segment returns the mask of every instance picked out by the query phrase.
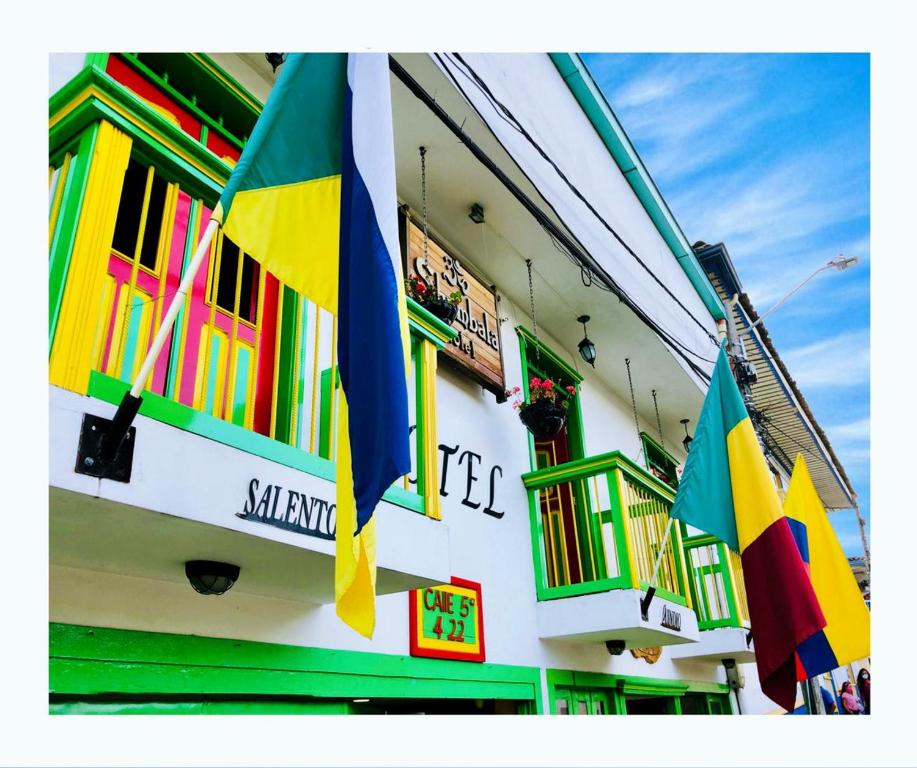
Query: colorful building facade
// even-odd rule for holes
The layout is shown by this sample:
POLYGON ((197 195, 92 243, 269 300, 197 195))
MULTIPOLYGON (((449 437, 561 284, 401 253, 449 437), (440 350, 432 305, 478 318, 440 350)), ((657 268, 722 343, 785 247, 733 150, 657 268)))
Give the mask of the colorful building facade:
POLYGON ((109 418, 137 372, 274 80, 263 54, 91 54, 53 57, 49 120, 50 708, 53 713, 293 713, 718 714, 771 711, 757 685, 740 562, 721 542, 684 527, 663 535, 685 449, 682 419, 696 420, 725 320, 723 305, 622 129, 576 56, 393 56, 392 91, 404 269, 443 293, 462 292, 456 319, 449 323, 409 301, 413 365, 410 395, 413 472, 389 489, 378 509, 377 629, 368 642, 339 622, 333 607, 336 319, 281 283, 226 237, 217 236, 146 386, 124 473, 116 479, 93 476, 78 450, 98 418, 109 418), (504 393, 534 376, 571 388, 565 427, 549 440, 529 435, 504 393), (212 561, 239 566, 238 580, 224 595, 201 595, 188 582, 187 562, 212 561), (645 619, 639 606, 662 548, 659 590, 645 619), (598 355, 590 367, 578 352, 584 315, 598 355), (525 131, 501 125, 495 104, 501 105, 525 131), (564 243, 577 243, 592 261, 580 261, 564 243))

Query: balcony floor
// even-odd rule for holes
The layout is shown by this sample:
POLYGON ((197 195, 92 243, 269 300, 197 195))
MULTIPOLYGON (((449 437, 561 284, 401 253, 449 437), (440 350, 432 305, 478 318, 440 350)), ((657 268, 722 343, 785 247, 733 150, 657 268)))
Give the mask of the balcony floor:
POLYGON ((641 617, 640 603, 643 593, 632 588, 543 601, 539 602, 537 608, 539 635, 542 639, 552 639, 588 642, 617 640, 624 641, 627 648, 685 644, 694 644, 699 638, 696 616, 692 610, 664 599, 657 595, 650 606, 649 621, 644 622, 641 617), (677 631, 661 625, 664 607, 680 616, 681 630, 677 631))
MULTIPOLYGON (((335 541, 241 517, 249 497, 250 480, 259 479, 257 498, 268 484, 333 502, 336 488, 331 482, 139 415, 135 421, 137 432, 131 483, 101 480, 73 472, 83 413, 112 417, 115 406, 52 387, 50 391, 50 563, 184 582, 183 562, 190 559, 207 559, 235 563, 243 569, 234 589, 311 603, 333 603, 335 541)), ((377 509, 377 593, 384 594, 449 582, 450 574, 447 525, 384 501, 377 509)), ((287 494, 285 489, 274 509, 282 516, 287 494)))
POLYGON ((724 659, 732 658, 738 663, 755 662, 754 644, 746 645, 748 630, 743 628, 725 627, 720 628, 701 631, 699 641, 694 644, 671 649, 670 657, 674 659, 686 659, 719 663, 724 659))

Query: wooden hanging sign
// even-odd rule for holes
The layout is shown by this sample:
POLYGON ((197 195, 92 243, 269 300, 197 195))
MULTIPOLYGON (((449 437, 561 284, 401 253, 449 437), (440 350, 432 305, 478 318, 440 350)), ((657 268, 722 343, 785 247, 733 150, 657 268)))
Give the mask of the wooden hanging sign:
POLYGON ((443 297, 460 290, 463 295, 453 326, 459 333, 443 350, 447 357, 455 361, 486 388, 502 397, 505 385, 496 295, 492 289, 468 271, 457 258, 432 239, 428 238, 427 256, 424 257, 422 228, 408 218, 406 224, 407 259, 406 277, 419 277, 443 297))

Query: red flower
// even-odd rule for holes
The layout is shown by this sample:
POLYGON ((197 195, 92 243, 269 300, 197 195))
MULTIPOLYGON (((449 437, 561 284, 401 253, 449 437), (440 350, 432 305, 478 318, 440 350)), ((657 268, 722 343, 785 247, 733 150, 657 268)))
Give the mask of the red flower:
POLYGON ((533 388, 540 387, 542 383, 541 384, 541 380, 537 377, 533 377, 530 381, 530 387, 533 388))
POLYGON ((567 392, 571 394, 575 394, 576 391, 574 386, 570 385, 565 388, 567 392))
POLYGON ((554 385, 553 381, 549 379, 545 379, 542 383, 541 385, 543 389, 547 390, 552 389, 554 385))
POLYGON ((418 294, 424 294, 427 290, 425 285, 421 282, 418 281, 415 287, 415 291, 416 290, 418 294))

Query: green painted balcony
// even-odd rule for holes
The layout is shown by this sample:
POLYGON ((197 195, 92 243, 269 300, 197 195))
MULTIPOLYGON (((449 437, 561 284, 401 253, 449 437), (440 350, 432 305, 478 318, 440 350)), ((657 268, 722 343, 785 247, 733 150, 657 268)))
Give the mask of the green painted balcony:
POLYGON ((691 598, 697 615, 701 638, 697 644, 672 650, 672 658, 686 658, 717 661, 724 658, 732 658, 740 663, 754 661, 754 652, 751 640, 749 615, 740 556, 728 548, 723 542, 708 534, 684 536, 683 545, 689 576, 691 598))
POLYGON ((531 472, 521 476, 528 493, 540 636, 545 639, 608 641, 630 648, 697 642, 699 634, 679 527, 673 526, 662 557, 656 593, 647 621, 642 618, 639 602, 650 582, 656 558, 662 547, 674 490, 617 450, 531 472))

